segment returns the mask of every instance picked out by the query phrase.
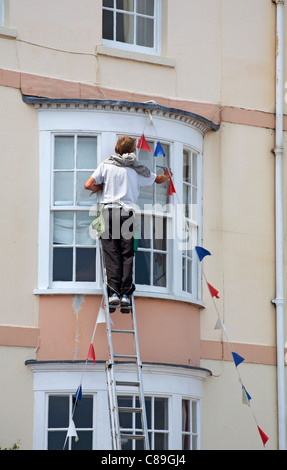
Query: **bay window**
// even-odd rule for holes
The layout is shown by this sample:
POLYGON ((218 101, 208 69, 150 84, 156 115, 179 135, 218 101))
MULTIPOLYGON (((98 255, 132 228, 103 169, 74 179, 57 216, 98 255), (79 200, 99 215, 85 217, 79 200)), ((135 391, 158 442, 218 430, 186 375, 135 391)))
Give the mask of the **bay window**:
POLYGON ((200 302, 199 264, 194 254, 194 246, 201 243, 202 157, 203 135, 212 125, 181 111, 173 110, 156 105, 152 108, 153 122, 144 111, 143 105, 124 102, 122 106, 117 102, 80 101, 70 105, 66 102, 57 104, 52 100, 32 98, 39 112, 40 144, 40 159, 39 272, 37 293, 101 294, 102 290, 99 249, 99 243, 91 234, 89 228, 95 213, 99 194, 90 195, 84 188, 84 183, 102 161, 112 154, 119 136, 129 134, 138 141, 144 133, 151 152, 137 148, 137 158, 156 174, 162 174, 166 166, 172 170, 175 193, 169 192, 169 182, 141 189, 138 201, 135 235, 137 246, 134 272, 137 294, 158 296, 200 302), (159 155, 155 151, 160 141, 162 151, 159 155))

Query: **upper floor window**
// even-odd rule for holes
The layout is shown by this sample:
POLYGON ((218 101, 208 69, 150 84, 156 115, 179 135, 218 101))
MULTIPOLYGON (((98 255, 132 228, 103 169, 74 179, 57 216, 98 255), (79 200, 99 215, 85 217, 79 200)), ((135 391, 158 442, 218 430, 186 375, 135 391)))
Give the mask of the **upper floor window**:
POLYGON ((160 54, 160 32, 161 0, 103 0, 103 44, 109 46, 130 50, 152 54, 160 54))

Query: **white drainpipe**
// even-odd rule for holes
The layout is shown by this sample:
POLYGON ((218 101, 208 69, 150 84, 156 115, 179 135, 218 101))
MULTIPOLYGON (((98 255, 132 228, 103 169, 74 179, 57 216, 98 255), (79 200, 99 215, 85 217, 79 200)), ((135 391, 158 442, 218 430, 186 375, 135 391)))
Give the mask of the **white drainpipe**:
POLYGON ((276 323, 277 345, 277 382, 278 404, 278 436, 279 450, 286 450, 286 429, 285 406, 285 393, 284 348, 284 267, 283 260, 284 256, 283 233, 283 199, 282 176, 283 142, 283 92, 284 88, 283 79, 283 52, 284 30, 284 0, 273 0, 276 5, 276 142, 274 151, 275 155, 275 163, 276 167, 275 171, 276 201, 276 299, 273 301, 276 306, 276 323))

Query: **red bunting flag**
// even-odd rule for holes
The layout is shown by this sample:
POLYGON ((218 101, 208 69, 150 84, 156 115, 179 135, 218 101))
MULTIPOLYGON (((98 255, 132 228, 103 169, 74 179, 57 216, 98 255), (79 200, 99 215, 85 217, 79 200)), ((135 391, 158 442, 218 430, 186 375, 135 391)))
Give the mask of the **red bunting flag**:
POLYGON ((94 348, 92 343, 91 342, 87 358, 87 360, 89 359, 93 359, 94 363, 96 362, 95 353, 94 348))
POLYGON ((151 152, 151 150, 145 138, 144 134, 143 133, 138 143, 137 148, 150 152, 151 152))
POLYGON ((265 445, 269 439, 269 437, 263 432, 259 426, 257 426, 262 440, 264 447, 265 445))
POLYGON ((219 299, 219 295, 218 295, 219 293, 215 288, 208 283, 207 283, 211 294, 213 298, 214 297, 215 297, 219 299))
POLYGON ((169 181, 169 186, 168 193, 170 196, 174 193, 176 193, 171 177, 169 181))

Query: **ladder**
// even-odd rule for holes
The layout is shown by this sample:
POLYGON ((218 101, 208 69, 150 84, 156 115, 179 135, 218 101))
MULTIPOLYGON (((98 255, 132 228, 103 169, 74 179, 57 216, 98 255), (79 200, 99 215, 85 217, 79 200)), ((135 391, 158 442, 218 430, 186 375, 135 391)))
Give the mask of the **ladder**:
POLYGON ((115 307, 109 306, 108 297, 108 291, 105 274, 102 250, 101 248, 101 258, 103 279, 104 297, 107 336, 109 352, 109 359, 106 364, 106 372, 108 396, 109 412, 112 446, 113 450, 122 450, 122 441, 137 440, 143 441, 143 446, 145 450, 149 450, 149 444, 147 420, 143 385, 142 370, 142 364, 140 358, 137 328, 134 298, 133 294, 131 297, 131 307, 115 307), (113 335, 133 336, 134 354, 132 355, 123 354, 114 352, 113 345, 113 335), (120 308, 122 313, 131 313, 131 329, 113 329, 110 314, 114 312, 116 308, 120 308), (118 405, 118 398, 121 394, 123 387, 131 387, 137 394, 139 406, 133 407, 123 407, 118 405), (124 430, 120 425, 120 413, 127 413, 140 415, 141 429, 132 430, 128 429, 124 430), (133 364, 133 373, 136 379, 129 381, 117 380, 117 365, 127 362, 133 364))

